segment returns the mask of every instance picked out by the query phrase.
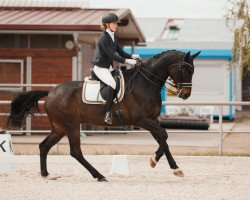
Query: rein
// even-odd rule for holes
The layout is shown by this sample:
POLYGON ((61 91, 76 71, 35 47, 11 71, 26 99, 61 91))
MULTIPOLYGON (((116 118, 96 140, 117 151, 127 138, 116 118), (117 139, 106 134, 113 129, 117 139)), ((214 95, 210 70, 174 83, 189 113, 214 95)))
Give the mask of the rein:
POLYGON ((166 91, 174 95, 176 95, 180 92, 179 88, 176 87, 176 85, 168 82, 166 83, 170 85, 173 87, 177 88, 177 91, 175 92, 169 89, 164 85, 162 86, 164 87, 162 87, 159 85, 155 83, 146 76, 142 71, 144 71, 148 73, 153 76, 159 80, 163 82, 164 82, 166 81, 162 79, 149 71, 141 67, 141 65, 139 65, 138 68, 139 73, 147 80, 151 83, 159 88, 162 88, 166 91))
POLYGON ((130 93, 133 91, 135 79, 136 75, 139 73, 147 80, 151 83, 159 88, 162 88, 173 95, 178 95, 180 91, 181 91, 183 87, 192 87, 192 83, 183 83, 182 80, 182 66, 188 66, 187 68, 191 74, 192 72, 193 74, 193 66, 188 63, 183 61, 183 62, 179 64, 178 73, 178 78, 177 76, 178 81, 177 85, 169 82, 167 82, 156 75, 145 69, 142 66, 143 63, 139 60, 138 64, 135 65, 136 69, 136 71, 127 83, 125 89, 126 93, 130 93), (177 91, 173 91, 169 89, 164 85, 163 86, 163 87, 157 84, 148 78, 142 71, 146 72, 159 80, 163 82, 165 82, 171 86, 177 89, 177 91))
POLYGON ((125 86, 125 92, 129 94, 130 93, 133 91, 134 86, 135 78, 139 72, 137 67, 136 70, 136 71, 133 75, 129 80, 125 86))

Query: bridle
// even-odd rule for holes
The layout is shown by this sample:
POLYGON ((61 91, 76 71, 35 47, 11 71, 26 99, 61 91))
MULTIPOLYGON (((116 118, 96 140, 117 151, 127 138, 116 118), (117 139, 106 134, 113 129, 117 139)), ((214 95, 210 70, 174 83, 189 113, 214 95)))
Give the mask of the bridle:
POLYGON ((191 82, 189 83, 182 82, 182 71, 183 67, 186 67, 191 75, 194 73, 194 67, 188 63, 184 61, 182 61, 179 65, 178 70, 178 74, 177 78, 178 80, 177 85, 177 89, 181 90, 183 88, 192 87, 192 83, 191 82))
MULTIPOLYGON (((127 93, 131 93, 133 89, 134 85, 134 80, 137 74, 139 73, 147 80, 154 85, 160 88, 162 88, 166 91, 174 95, 178 95, 184 87, 185 88, 190 88, 192 87, 192 83, 191 82, 189 83, 182 82, 182 69, 185 67, 192 75, 194 72, 194 67, 188 63, 184 61, 178 64, 177 83, 176 85, 170 77, 169 79, 168 77, 167 82, 156 75, 154 74, 142 67, 143 64, 141 60, 138 60, 137 64, 135 66, 137 71, 136 71, 126 85, 126 87, 125 91, 128 87, 128 89, 127 93), (161 81, 165 83, 165 82, 176 89, 176 91, 173 91, 166 87, 165 85, 161 86, 149 79, 143 72, 143 71, 147 73, 161 81)), ((172 65, 172 66, 176 65, 176 63, 172 65)))

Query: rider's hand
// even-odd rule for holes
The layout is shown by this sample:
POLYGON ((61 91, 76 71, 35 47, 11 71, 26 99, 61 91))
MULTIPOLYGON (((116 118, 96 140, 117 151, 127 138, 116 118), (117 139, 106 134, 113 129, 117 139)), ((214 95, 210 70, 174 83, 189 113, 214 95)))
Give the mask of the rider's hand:
POLYGON ((135 65, 136 64, 136 60, 132 59, 127 59, 126 58, 125 63, 132 65, 135 65))
POLYGON ((132 54, 132 58, 135 59, 140 59, 140 56, 137 54, 132 54))

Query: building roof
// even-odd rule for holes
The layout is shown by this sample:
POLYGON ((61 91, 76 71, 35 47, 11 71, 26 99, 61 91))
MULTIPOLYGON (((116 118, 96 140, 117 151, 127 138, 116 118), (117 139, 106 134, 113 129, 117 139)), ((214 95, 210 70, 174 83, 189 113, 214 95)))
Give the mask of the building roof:
POLYGON ((120 19, 124 21, 123 25, 119 28, 117 34, 120 38, 127 39, 132 39, 138 42, 145 42, 144 36, 132 14, 129 9, 86 9, 74 8, 52 7, 0 7, 0 30, 23 30, 30 31, 34 30, 49 31, 101 31, 100 27, 101 21, 102 16, 108 12, 112 12, 116 14, 120 19))
POLYGON ((89 0, 0 0, 0 6, 3 7, 42 7, 74 7, 83 8, 88 7, 89 2, 87 1, 89 0))
POLYGON ((208 42, 232 42, 233 36, 232 32, 229 31, 226 25, 226 23, 224 19, 185 19, 178 37, 179 41, 208 42))
POLYGON ((140 24, 142 29, 145 33, 148 48, 157 48, 180 49, 231 49, 233 44, 233 33, 229 31, 227 27, 224 19, 167 19, 149 19, 145 20, 138 19, 139 24, 140 24), (151 41, 153 33, 155 38, 155 39, 151 41), (159 30, 153 27, 157 27, 161 29, 159 30), (152 27, 150 30, 149 27, 152 27))
POLYGON ((167 21, 167 19, 163 18, 137 18, 137 21, 140 26, 140 27, 144 34, 147 42, 151 42, 154 41, 159 38, 162 32, 166 25, 167 21))

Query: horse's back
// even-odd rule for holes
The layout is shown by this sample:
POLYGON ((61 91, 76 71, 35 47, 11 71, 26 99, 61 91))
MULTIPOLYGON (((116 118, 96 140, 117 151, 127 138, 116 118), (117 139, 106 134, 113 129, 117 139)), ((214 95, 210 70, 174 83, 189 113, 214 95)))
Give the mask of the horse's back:
POLYGON ((67 82, 66 82, 57 86, 49 92, 48 97, 46 100, 45 105, 45 109, 48 110, 48 106, 49 107, 53 106, 58 107, 58 106, 62 108, 66 106, 71 102, 72 103, 81 93, 82 89, 83 81, 69 81, 67 82))
POLYGON ((61 87, 67 89, 67 87, 72 88, 72 89, 75 88, 81 88, 84 82, 85 81, 68 81, 66 82, 65 82, 57 86, 56 88, 59 87, 57 88, 61 87))

